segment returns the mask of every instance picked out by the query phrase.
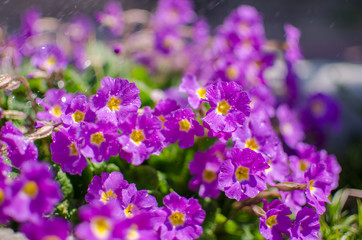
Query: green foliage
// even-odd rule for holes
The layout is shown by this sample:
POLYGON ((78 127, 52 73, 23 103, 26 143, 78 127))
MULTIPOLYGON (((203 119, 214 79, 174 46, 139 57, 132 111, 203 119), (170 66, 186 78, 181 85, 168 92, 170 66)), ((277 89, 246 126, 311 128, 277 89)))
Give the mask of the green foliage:
POLYGON ((320 220, 321 228, 321 232, 323 236, 323 239, 331 240, 338 239, 362 239, 362 230, 361 226, 362 216, 362 206, 360 201, 357 201, 358 213, 353 213, 343 210, 343 206, 341 206, 341 200, 346 198, 346 191, 343 189, 337 192, 333 197, 330 205, 326 205, 327 210, 325 214, 322 215, 320 220))

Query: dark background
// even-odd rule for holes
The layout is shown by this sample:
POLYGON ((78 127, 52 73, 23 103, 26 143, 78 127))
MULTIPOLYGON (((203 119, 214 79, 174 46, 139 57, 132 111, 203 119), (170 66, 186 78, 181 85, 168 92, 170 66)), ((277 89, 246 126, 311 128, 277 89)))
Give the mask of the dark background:
MULTIPOLYGON (((301 43, 304 55, 308 59, 325 59, 349 61, 355 61, 360 62, 362 59, 362 1, 356 0, 350 1, 330 0, 326 1, 306 0, 301 1, 279 0, 194 0, 195 8, 197 13, 206 17, 213 28, 223 22, 223 20, 229 13, 240 5, 245 4, 255 6, 264 17, 265 28, 268 39, 277 39, 282 40, 284 36, 283 24, 290 23, 302 30, 301 43)), ((98 0, 0 0, 0 24, 4 24, 8 25, 10 31, 14 31, 19 27, 21 15, 23 11, 32 6, 37 6, 41 8, 43 12, 43 16, 50 16, 66 20, 78 13, 84 13, 92 16, 97 11, 102 10, 104 5, 108 1, 98 0)), ((157 0, 122 0, 121 2, 124 9, 137 8, 142 8, 152 10, 156 7, 157 0)))

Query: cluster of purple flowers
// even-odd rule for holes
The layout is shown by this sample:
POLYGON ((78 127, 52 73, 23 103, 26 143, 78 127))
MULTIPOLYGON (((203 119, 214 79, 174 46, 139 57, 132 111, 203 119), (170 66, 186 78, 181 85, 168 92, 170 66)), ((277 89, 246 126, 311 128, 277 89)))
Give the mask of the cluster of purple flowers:
POLYGON ((114 172, 110 173, 102 173, 101 177, 95 176, 89 186, 87 195, 85 197, 88 204, 84 206, 79 210, 79 214, 82 221, 75 229, 75 235, 80 239, 186 239, 196 239, 202 234, 203 230, 201 226, 205 218, 205 211, 201 207, 197 200, 193 198, 187 199, 173 192, 165 196, 163 200, 164 207, 158 207, 156 199, 145 190, 137 190, 135 184, 130 184, 125 180, 120 172, 114 172))
MULTIPOLYGON (((299 45, 300 31, 291 25, 285 25, 286 37, 286 49, 270 49, 264 33, 262 17, 252 6, 241 6, 229 15, 211 39, 206 21, 197 18, 190 0, 160 0, 152 21, 153 46, 151 51, 134 50, 132 57, 156 72, 162 67, 161 60, 170 60, 174 71, 181 70, 184 75, 178 89, 172 88, 164 91, 153 108, 146 106, 141 107, 140 90, 134 83, 122 78, 103 77, 97 92, 90 96, 79 93, 69 93, 62 89, 49 89, 43 99, 37 98, 35 102, 45 110, 37 112, 36 128, 50 123, 56 129, 51 133, 52 141, 50 145, 51 160, 60 166, 62 171, 71 175, 81 175, 87 164, 106 162, 115 155, 136 166, 140 165, 152 155, 159 155, 168 145, 177 143, 183 149, 192 147, 197 139, 207 136, 215 140, 215 144, 204 152, 198 152, 188 164, 192 178, 188 186, 202 198, 217 198, 222 190, 226 197, 240 201, 256 198, 268 188, 277 188, 280 198, 269 203, 264 199, 264 207, 260 219, 260 232, 266 239, 281 239, 286 235, 294 239, 317 239, 319 235, 319 216, 325 212, 325 205, 332 190, 337 187, 341 169, 335 157, 304 142, 308 134, 326 124, 338 125, 338 106, 332 98, 319 94, 310 97, 306 105, 301 104, 296 75, 292 67, 302 56, 299 45), (273 89, 264 74, 278 58, 282 58, 286 66, 285 89, 273 89), (185 35, 185 28, 191 31, 185 35)), ((113 172, 94 177, 85 197, 87 204, 79 209, 80 222, 74 229, 75 236, 81 239, 197 239, 203 232, 202 225, 206 214, 196 199, 183 197, 173 192, 163 197, 164 207, 158 207, 156 199, 145 190, 137 190, 134 183, 128 183, 120 172, 113 172)), ((0 221, 5 224, 12 220, 22 223, 21 230, 31 239, 65 239, 71 232, 69 222, 59 218, 45 218, 62 199, 61 189, 47 163, 38 161, 38 150, 34 143, 23 135, 11 122, 6 122, 1 131, 1 143, 6 146, 7 156, 13 166, 21 172, 14 178, 8 177, 12 167, 0 159, 0 221)), ((31 64, 48 77, 63 72, 71 58, 79 69, 87 67, 86 45, 95 31, 87 17, 76 17, 62 28, 69 44, 67 50, 52 43, 41 45, 35 40, 43 33, 38 28, 41 18, 38 10, 33 9, 25 13, 20 34, 8 38, 0 50, 0 64, 20 66, 23 55, 30 58, 31 64)), ((122 7, 117 2, 108 2, 103 11, 96 14, 96 20, 116 37, 121 37, 125 29, 122 7)))

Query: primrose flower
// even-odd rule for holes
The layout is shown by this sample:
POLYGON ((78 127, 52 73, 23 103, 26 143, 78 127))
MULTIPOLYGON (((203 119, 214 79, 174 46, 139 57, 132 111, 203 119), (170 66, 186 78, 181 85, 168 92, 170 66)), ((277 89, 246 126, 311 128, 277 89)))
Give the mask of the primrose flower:
POLYGON ((139 97, 140 90, 136 87, 135 83, 129 83, 128 80, 123 79, 119 78, 114 79, 110 77, 104 77, 101 82, 101 87, 94 96, 90 99, 90 108, 96 113, 98 120, 103 120, 112 124, 116 126, 118 122, 123 122, 125 117, 130 113, 135 113, 141 105, 141 101, 139 97))
POLYGON ((37 161, 38 155, 38 150, 34 143, 28 139, 14 126, 12 122, 7 121, 1 129, 1 141, 6 144, 7 148, 7 153, 9 158, 14 166, 19 168, 24 163, 29 161, 33 162, 37 161))
POLYGON ((154 115, 158 117, 162 122, 162 131, 164 131, 165 125, 165 121, 167 116, 172 112, 180 108, 176 101, 171 99, 167 99, 162 99, 158 101, 154 109, 153 114, 154 115))
POLYGON ((91 20, 88 16, 84 15, 77 15, 76 17, 72 18, 69 22, 65 27, 64 33, 69 39, 72 43, 74 45, 78 45, 78 46, 86 44, 90 37, 94 32, 94 28, 91 20))
POLYGON ((332 178, 330 174, 326 170, 326 163, 318 163, 316 164, 312 164, 309 170, 306 171, 305 176, 305 181, 307 184, 306 195, 308 204, 316 209, 316 212, 321 215, 325 212, 325 202, 330 203, 328 196, 330 195, 331 189, 332 178))
POLYGON ((195 76, 191 74, 187 74, 182 78, 182 82, 179 87, 179 91, 187 93, 188 97, 188 102, 192 108, 197 109, 199 108, 200 104, 204 101, 206 101, 206 88, 202 87, 197 81, 195 76))
POLYGON ((247 93, 242 91, 240 86, 234 82, 218 82, 208 86, 206 90, 206 97, 209 101, 211 107, 206 114, 203 120, 206 125, 212 132, 216 133, 230 133, 234 132, 237 128, 243 126, 246 117, 250 115, 250 108, 249 106, 250 100, 247 93))
POLYGON ((290 235, 289 233, 292 223, 288 215, 293 214, 287 206, 280 202, 281 201, 277 199, 272 202, 268 205, 264 200, 264 209, 266 212, 265 217, 260 217, 260 227, 259 225, 260 233, 267 239, 283 239, 283 234, 290 235))
POLYGON ((178 144, 180 148, 187 148, 191 147, 194 143, 194 135, 200 137, 204 135, 204 131, 203 127, 199 123, 199 122, 194 119, 194 115, 193 111, 189 108, 180 109, 173 112, 167 116, 165 123, 165 129, 163 133, 167 142, 174 143, 179 140, 180 140, 178 144))
POLYGON ((70 233, 70 225, 66 220, 56 217, 52 218, 48 218, 50 219, 42 218, 40 222, 36 223, 26 223, 22 225, 20 230, 21 230, 29 240, 37 240, 41 239, 50 240, 66 240, 70 233))
POLYGON ((276 114, 279 121, 279 126, 280 132, 285 142, 290 148, 294 149, 300 141, 301 142, 305 137, 305 133, 304 135, 303 127, 297 116, 297 113, 291 109, 285 104, 278 106, 278 108, 276 114))
POLYGON ((162 127, 162 121, 153 115, 152 114, 150 108, 146 107, 145 108, 142 115, 140 116, 136 113, 132 113, 126 118, 122 124, 119 124, 119 128, 122 132, 122 134, 118 139, 121 145, 120 157, 135 165, 139 165, 143 163, 143 161, 149 158, 150 154, 158 155, 162 151, 164 138, 160 131, 162 127))
POLYGON ((293 175, 300 178, 303 178, 305 173, 310 167, 313 163, 317 163, 318 161, 318 155, 316 152, 316 148, 315 146, 304 143, 303 144, 302 142, 297 144, 295 149, 297 153, 297 156, 291 155, 293 156, 289 156, 290 167, 293 171, 293 175))
POLYGON ((96 175, 93 178, 91 184, 89 184, 87 192, 85 199, 88 203, 101 202, 104 204, 122 197, 122 190, 128 188, 129 184, 123 177, 122 173, 118 172, 114 172, 110 173, 102 172, 101 177, 96 175))
POLYGON ((123 218, 133 218, 133 217, 142 213, 152 212, 152 211, 156 210, 158 204, 154 196, 148 194, 147 190, 142 190, 138 191, 134 183, 132 183, 126 188, 122 189, 121 195, 118 199, 122 210, 121 214, 123 218))
MULTIPOLYGON (((216 152, 209 151, 205 152, 206 153, 201 152, 197 152, 194 157, 193 161, 189 162, 190 174, 195 175, 191 180, 189 184, 189 188, 195 192, 199 187, 199 195, 204 198, 206 197, 217 198, 220 192, 218 188, 218 175, 220 170, 221 162, 222 162, 216 152)), ((219 154, 223 154, 221 151, 219 154)))
POLYGON ((118 222, 115 226, 115 233, 116 239, 121 239, 134 240, 141 239, 154 240, 158 240, 159 238, 155 231, 153 230, 154 224, 153 226, 154 221, 153 220, 154 216, 152 214, 148 213, 142 213, 138 215, 131 218, 124 219, 123 221, 118 222))
POLYGON ((82 240, 97 240, 101 239, 106 240, 118 239, 115 235, 115 231, 117 230, 116 225, 120 220, 120 210, 118 204, 115 202, 110 202, 107 204, 100 203, 96 203, 89 205, 85 205, 79 209, 79 216, 82 221, 75 229, 75 236, 82 240))
POLYGON ((285 58, 293 64, 297 61, 303 59, 303 55, 302 55, 299 43, 300 36, 301 34, 299 29, 289 24, 285 24, 284 27, 286 38, 286 47, 285 58))
POLYGON ((77 95, 73 98, 64 115, 62 115, 62 119, 65 126, 69 126, 78 127, 82 125, 86 122, 94 122, 95 118, 95 114, 89 107, 89 105, 88 100, 86 96, 82 94, 78 94, 80 95, 77 95))
POLYGON ((304 208, 297 213, 296 218, 293 224, 293 226, 291 230, 291 240, 312 239, 319 239, 320 237, 319 232, 320 228, 320 224, 319 222, 320 216, 315 212, 313 208, 304 207, 304 208))
POLYGON ((62 194, 60 188, 59 183, 53 179, 53 174, 49 165, 45 163, 35 162, 27 162, 22 165, 22 171, 20 176, 14 180, 14 182, 11 186, 11 193, 9 197, 11 200, 3 209, 4 213, 19 222, 24 222, 28 221, 33 222, 39 222, 44 214, 50 214, 55 206, 55 205, 59 203, 62 198, 62 194))
POLYGON ((325 136, 324 131, 330 129, 338 130, 339 125, 340 121, 340 113, 341 111, 338 103, 335 99, 330 96, 320 93, 316 93, 318 94, 311 95, 308 99, 305 107, 302 109, 301 114, 302 121, 307 131, 312 131, 320 138, 316 139, 318 144, 323 143, 325 136))
POLYGON ((78 137, 78 134, 76 133, 77 129, 72 128, 68 130, 61 128, 60 131, 52 133, 52 142, 50 148, 52 155, 52 159, 55 163, 60 164, 63 171, 72 174, 72 175, 77 174, 81 175, 82 171, 86 167, 87 163, 86 159, 80 150, 82 145, 82 143, 78 137))
POLYGON ((205 218, 205 211, 201 207, 197 200, 193 198, 187 199, 178 195, 178 194, 174 192, 165 196, 163 200, 165 206, 160 209, 165 213, 166 217, 164 224, 160 226, 161 239, 170 240, 176 239, 180 239, 187 240, 196 239, 200 237, 203 231, 201 224, 202 224, 205 218))
POLYGON ((180 25, 187 24, 194 20, 195 14, 193 10, 193 6, 191 1, 187 0, 162 0, 158 2, 156 11, 154 14, 154 25, 158 27, 170 26, 173 27, 176 25, 180 25))
POLYGON ((107 28, 113 36, 121 36, 123 32, 124 28, 123 13, 122 7, 120 3, 115 1, 109 1, 104 7, 104 12, 97 12, 95 15, 96 20, 103 26, 107 28))
POLYGON ((162 29, 158 29, 155 33, 155 40, 154 38, 155 50, 156 50, 161 53, 167 55, 167 54, 171 54, 177 52, 181 49, 183 48, 184 42, 183 44, 183 39, 179 30, 178 29, 170 28, 166 28, 162 29))
POLYGON ((36 103, 41 106, 46 110, 44 111, 39 111, 37 114, 37 119, 42 120, 49 121, 53 121, 59 123, 62 121, 60 116, 64 115, 66 110, 71 103, 71 101, 73 98, 73 94, 67 93, 66 94, 66 90, 62 89, 49 89, 45 94, 45 95, 44 99, 37 98, 36 103))
POLYGON ((51 74, 56 71, 61 71, 65 69, 68 63, 66 58, 63 52, 57 45, 53 45, 49 44, 50 45, 44 45, 38 48, 34 54, 31 58, 31 62, 33 66, 37 67, 37 68, 46 72, 49 74, 51 74))
POLYGON ((114 156, 118 154, 120 147, 117 138, 119 135, 117 132, 117 128, 114 126, 101 121, 95 123, 89 123, 82 128, 83 135, 84 139, 84 144, 82 147, 81 151, 84 156, 90 158, 91 161, 96 162, 109 161, 110 156, 114 156))
POLYGON ((264 190, 267 188, 265 180, 266 180, 265 171, 263 171, 269 168, 269 167, 265 160, 260 153, 257 153, 252 150, 248 148, 241 150, 238 148, 234 148, 227 151, 227 159, 221 164, 220 171, 218 178, 218 185, 220 190, 225 191, 226 196, 231 199, 235 199, 241 201, 246 199, 255 197, 259 192, 264 190))

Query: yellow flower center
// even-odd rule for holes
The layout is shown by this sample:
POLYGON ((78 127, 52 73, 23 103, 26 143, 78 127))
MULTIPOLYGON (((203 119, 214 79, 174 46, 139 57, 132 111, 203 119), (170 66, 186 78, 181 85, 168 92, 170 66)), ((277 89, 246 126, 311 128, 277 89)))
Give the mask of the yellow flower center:
POLYGON ((236 177, 239 180, 237 181, 242 181, 246 179, 249 179, 249 168, 244 167, 240 166, 239 166, 236 171, 235 173, 236 177))
POLYGON ((74 142, 72 142, 69 146, 68 144, 68 148, 70 149, 70 156, 77 156, 78 154, 78 152, 74 142))
POLYGON ((58 118, 60 117, 62 113, 61 111, 61 107, 59 105, 55 105, 52 109, 51 111, 54 116, 58 118))
POLYGON ((47 69, 53 68, 57 61, 57 59, 53 56, 49 57, 48 57, 44 63, 44 68, 47 69))
POLYGON ((165 125, 165 117, 162 115, 161 114, 158 118, 162 121, 162 129, 166 128, 165 127, 164 123, 165 125))
POLYGON ((135 205, 131 204, 130 203, 124 211, 126 216, 129 218, 133 217, 134 214, 133 213, 135 209, 135 205))
POLYGON ((38 187, 35 181, 29 181, 24 185, 23 190, 24 193, 32 198, 35 198, 37 196, 38 192, 38 187))
POLYGON ((207 182, 211 182, 217 177, 215 173, 213 171, 205 169, 203 172, 203 180, 207 182))
POLYGON ((224 100, 220 102, 217 105, 217 113, 220 114, 226 115, 227 114, 231 107, 226 101, 227 100, 224 100))
POLYGON ((5 196, 4 192, 0 187, 0 205, 4 202, 5 198, 5 196))
POLYGON ((306 170, 309 168, 309 163, 304 160, 300 160, 299 165, 300 170, 304 172, 306 170))
POLYGON ((226 73, 227 77, 231 80, 236 80, 234 79, 238 78, 239 74, 239 70, 236 66, 232 65, 231 64, 228 68, 227 66, 226 73))
POLYGON ((245 148, 248 148, 254 151, 258 149, 259 147, 257 143, 255 138, 252 138, 248 140, 245 142, 245 148))
POLYGON ((270 228, 271 228, 275 225, 277 224, 276 215, 271 215, 273 216, 268 217, 266 221, 266 225, 270 228))
POLYGON ((111 198, 117 198, 117 195, 111 190, 110 190, 106 192, 103 192, 100 200, 104 203, 106 204, 111 198))
POLYGON ((91 135, 91 143, 96 144, 94 145, 100 146, 103 141, 104 143, 105 139, 102 132, 98 132, 91 135))
POLYGON ((198 97, 202 99, 206 99, 206 89, 204 88, 199 88, 199 90, 198 88, 196 92, 198 96, 198 97))
POLYGON ((314 100, 311 107, 313 113, 316 117, 320 117, 324 115, 326 110, 326 107, 324 103, 320 100, 314 100))
POLYGON ((50 236, 46 236, 41 239, 43 240, 61 240, 58 236, 52 235, 48 235, 50 236))
POLYGON ((314 186, 315 180, 310 180, 309 183, 309 188, 310 192, 314 191, 315 190, 314 186))
POLYGON ((174 226, 183 225, 184 221, 184 214, 180 213, 176 211, 176 212, 173 213, 169 218, 172 223, 174 226))
POLYGON ((131 134, 131 140, 137 144, 138 145, 139 145, 141 141, 145 140, 145 137, 143 133, 143 130, 133 130, 131 134))
POLYGON ((83 121, 84 119, 85 113, 82 112, 78 110, 76 110, 76 112, 72 114, 72 115, 74 122, 78 123, 79 122, 83 121))
POLYGON ((186 119, 182 119, 184 120, 179 121, 180 129, 182 131, 188 132, 191 126, 190 122, 186 119))
POLYGON ((140 238, 140 234, 139 234, 137 229, 138 229, 137 225, 133 224, 133 226, 132 224, 129 230, 128 229, 127 238, 125 239, 130 240, 138 240, 140 238))
POLYGON ((121 102, 122 101, 112 96, 110 100, 109 100, 107 104, 109 109, 112 111, 116 110, 117 111, 119 110, 119 106, 121 102))
POLYGON ((94 234, 97 238, 103 239, 108 238, 111 232, 112 227, 108 219, 104 217, 94 217, 91 221, 91 229, 94 234))

